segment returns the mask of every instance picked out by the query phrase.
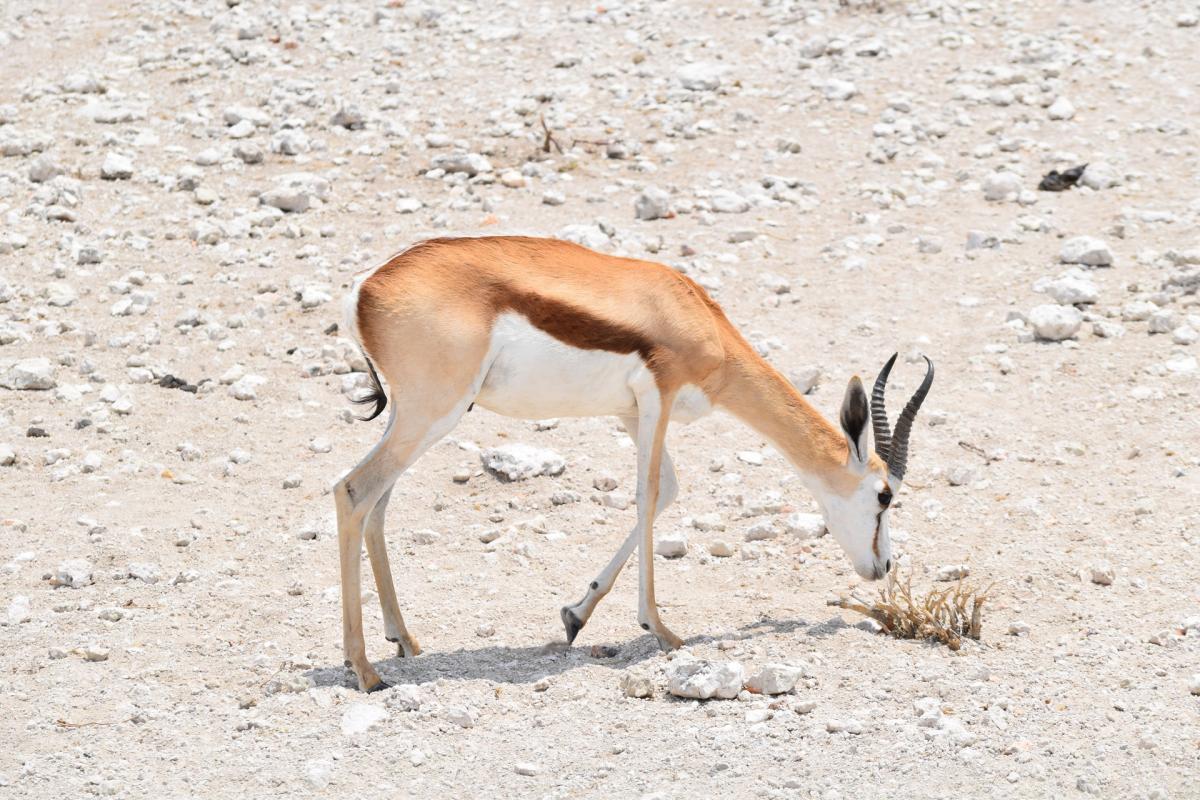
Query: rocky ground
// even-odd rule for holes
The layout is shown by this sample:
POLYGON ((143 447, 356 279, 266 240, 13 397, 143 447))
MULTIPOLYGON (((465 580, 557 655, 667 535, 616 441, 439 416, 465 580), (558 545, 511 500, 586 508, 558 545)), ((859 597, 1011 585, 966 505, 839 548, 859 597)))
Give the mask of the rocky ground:
POLYGON ((0 388, 0 795, 551 797, 1200 797, 1200 466, 1197 425, 1200 258, 1200 9, 1193 0, 1047 3, 1039 0, 581 3, 294 2, 219 0, 0 0, 0 388), (478 409, 398 483, 387 526, 403 611, 426 654, 397 661, 367 579, 368 651, 394 689, 362 696, 342 666, 332 483, 379 438, 384 422, 355 423, 348 400, 365 382, 358 353, 334 328, 351 275, 429 234, 521 232, 560 236, 606 251, 662 260, 702 282, 760 349, 831 414, 851 373, 873 374, 894 349, 902 352, 892 397, 912 390, 928 352, 939 375, 913 436, 910 472, 892 519, 902 569, 922 591, 957 573, 992 588, 981 640, 960 649, 885 637, 829 599, 873 592, 808 516, 815 509, 777 452, 724 415, 670 433, 683 492, 659 522, 658 600, 688 648, 668 659, 635 624, 636 575, 627 573, 571 649, 564 649, 557 608, 578 598, 633 524, 633 449, 615 420, 512 421, 478 409), (482 467, 481 453, 513 443, 554 451, 563 471, 504 483, 482 467), (1043 175, 1088 164, 1052 188, 1038 191, 1043 175))

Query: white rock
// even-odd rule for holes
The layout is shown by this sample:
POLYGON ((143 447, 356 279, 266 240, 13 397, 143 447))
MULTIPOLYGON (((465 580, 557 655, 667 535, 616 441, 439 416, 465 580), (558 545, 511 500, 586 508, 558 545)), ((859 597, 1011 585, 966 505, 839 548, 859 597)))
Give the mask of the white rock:
POLYGON ((795 512, 784 518, 784 527, 786 532, 802 540, 815 539, 824 535, 826 528, 823 516, 819 514, 799 512, 795 512))
POLYGON ((1089 163, 1079 181, 1081 185, 1097 190, 1103 190, 1120 184, 1120 178, 1111 166, 1101 163, 1089 163))
POLYGON ((862 723, 857 720, 850 718, 845 719, 834 719, 826 721, 826 730, 830 733, 846 733, 856 735, 863 733, 864 729, 862 723))
POLYGON ((249 374, 232 383, 229 388, 229 394, 238 400, 247 401, 257 399, 257 388, 266 383, 266 379, 261 376, 249 374))
POLYGON ((822 377, 822 371, 820 367, 814 365, 800 368, 791 372, 788 376, 790 381, 796 389, 798 391, 803 394, 810 394, 819 384, 822 377))
POLYGON ((24 595, 17 595, 12 598, 7 609, 6 617, 8 625, 17 625, 31 620, 31 606, 30 599, 24 595))
POLYGON ((659 537, 655 547, 655 553, 666 558, 679 558, 685 556, 688 550, 689 544, 686 536, 681 533, 673 533, 659 537))
POLYGON ((10 466, 16 463, 17 457, 15 449, 10 444, 4 443, 0 443, 0 466, 10 466))
POLYGON ((57 384, 55 377, 55 371, 49 360, 43 357, 35 357, 20 360, 3 373, 0 377, 0 386, 12 390, 47 390, 55 388, 57 384))
POLYGON ((749 678, 745 683, 745 687, 752 692, 763 694, 772 695, 787 693, 793 691, 798 681, 807 675, 807 665, 767 664, 749 678))
POLYGON ((92 662, 102 662, 107 661, 110 655, 110 649, 93 644, 86 646, 83 650, 83 657, 85 661, 92 662))
POLYGON ((918 252, 924 254, 936 254, 942 252, 944 245, 940 238, 935 237, 921 236, 916 241, 918 252))
POLYGON ((709 62, 698 62, 685 65, 677 71, 677 76, 683 88, 693 91, 712 91, 718 89, 726 69, 723 65, 709 62))
POLYGON ((727 558, 733 556, 735 552, 734 544, 721 540, 713 541, 709 546, 709 551, 710 555, 720 558, 727 558))
POLYGON ((643 674, 634 672, 625 672, 621 678, 620 685, 625 696, 636 698, 648 698, 653 696, 654 690, 654 685, 652 680, 647 676, 643 674))
POLYGON ((420 210, 424 205, 422 201, 413 197, 404 197, 397 200, 395 206, 395 210, 401 214, 407 214, 414 213, 420 210))
POLYGON ((1102 240, 1088 236, 1079 236, 1067 240, 1063 243, 1060 254, 1060 260, 1064 263, 1091 266, 1111 266, 1113 262, 1113 256, 1107 244, 1102 240))
POLYGON ((610 243, 610 237, 597 224, 577 224, 566 226, 558 230, 554 236, 565 241, 573 242, 592 249, 601 249, 610 243))
POLYGON ((1015 200, 1022 190, 1022 182, 1019 176, 1010 172, 994 172, 986 178, 983 185, 985 199, 989 201, 996 201, 1015 200))
POLYGON ((378 724, 386 720, 389 716, 387 710, 381 706, 368 703, 358 702, 350 705, 343 714, 341 720, 342 732, 347 736, 352 736, 363 733, 378 724))
POLYGON ((965 247, 967 251, 979 249, 998 249, 1000 246, 1000 241, 998 237, 983 231, 975 230, 969 230, 965 247))
POLYGON ((280 209, 281 211, 296 213, 305 211, 327 200, 330 194, 330 182, 322 176, 306 172, 284 174, 279 177, 275 187, 259 195, 260 204, 280 209))
POLYGON ((943 582, 959 580, 966 577, 970 574, 970 570, 968 566, 964 564, 942 566, 938 569, 934 576, 934 580, 943 582))
POLYGON ((85 559, 69 559, 61 563, 51 578, 51 585, 55 587, 64 587, 77 589, 93 583, 93 576, 91 564, 85 559))
POLYGON ((965 747, 974 743, 978 738, 968 730, 962 722, 962 721, 954 717, 948 716, 942 716, 938 723, 938 728, 951 742, 960 747, 965 747))
MULTIPOLYGON (((1195 329, 1188 325, 1181 325, 1172 331, 1172 343, 1185 346, 1195 344, 1200 338, 1200 334, 1195 329)), ((1 459, 0 463, 3 463, 1 459)))
POLYGON ((1108 338, 1112 339, 1119 338, 1125 335, 1126 330, 1124 326, 1119 323, 1106 320, 1095 320, 1092 324, 1093 334, 1099 338, 1108 338))
POLYGON ((718 661, 683 659, 677 659, 669 664, 666 671, 669 682, 669 692, 675 696, 700 699, 732 699, 737 697, 742 688, 744 675, 742 665, 736 661, 718 661))
POLYGON ((1038 338, 1049 341, 1059 341, 1071 338, 1076 334, 1082 323, 1082 316, 1078 310, 1071 306, 1052 304, 1043 304, 1032 309, 1028 315, 1028 320, 1038 338))
POLYGON ((489 173, 493 171, 492 163, 483 155, 476 153, 457 153, 453 154, 439 154, 432 159, 431 168, 440 169, 447 173, 464 173, 471 177, 484 173, 489 173))
POLYGON ((714 212, 720 213, 741 214, 749 210, 751 206, 748 200, 733 191, 723 189, 713 193, 710 199, 710 203, 714 212))
POLYGON ((450 722, 463 728, 473 728, 477 721, 477 715, 473 709, 461 706, 452 706, 445 709, 443 716, 450 722))
POLYGON ((333 299, 331 295, 322 285, 310 285, 303 288, 301 292, 300 301, 301 308, 306 309, 316 308, 329 302, 333 299))
POLYGON ((305 778, 310 787, 320 790, 326 788, 331 781, 332 777, 333 763, 324 759, 313 759, 305 762, 305 778))
POLYGON ((106 156, 101 166, 101 177, 106 180, 122 180, 131 178, 133 174, 133 161, 127 157, 111 151, 106 156))
POLYGON ((1062 305, 1073 305, 1094 304, 1099 300, 1099 291, 1095 284, 1084 276, 1066 274, 1055 279, 1038 281, 1034 286, 1034 290, 1048 295, 1058 303, 1062 305))
POLYGON ((826 99, 836 101, 845 101, 850 99, 857 95, 858 91, 856 85, 850 81, 833 78, 831 78, 817 82, 814 87, 818 89, 824 95, 826 99))
POLYGON ((1157 305, 1149 301, 1135 300, 1125 304, 1121 310, 1121 315, 1123 320, 1129 322, 1135 322, 1148 320, 1158 309, 1157 305))
POLYGON ((43 183, 52 179, 63 173, 63 169, 50 155, 42 154, 29 163, 28 174, 29 180, 35 183, 43 183))
POLYGON ((130 563, 127 567, 127 575, 131 578, 136 579, 148 584, 153 584, 158 582, 160 578, 158 567, 154 564, 141 562, 130 563))
POLYGON ((726 529, 725 521, 719 512, 709 512, 711 513, 696 516, 691 520, 692 527, 699 531, 703 532, 711 530, 722 531, 726 529))
POLYGON ((747 723, 754 724, 764 722, 774 717, 774 711, 768 708, 758 708, 752 709, 746 711, 744 718, 747 723))
POLYGON ((352 130, 364 128, 366 119, 364 114, 358 107, 351 105, 341 105, 332 117, 330 121, 332 125, 352 130))
POLYGON ((107 91, 106 87, 93 75, 83 72, 72 74, 65 78, 60 85, 63 91, 69 93, 96 94, 102 94, 107 91))
POLYGON ((514 767, 516 774, 524 776, 535 776, 541 772, 540 766, 527 762, 517 762, 514 767))
POLYGON ((606 492, 610 492, 614 490, 618 487, 619 483, 616 477, 608 473, 604 473, 593 478, 593 487, 599 491, 606 492))
POLYGON ((393 709, 407 712, 419 710, 427 701, 426 695, 418 685, 412 684, 398 684, 386 693, 385 701, 388 707, 393 709))
POLYGON ((557 476, 565 470, 565 461, 562 456, 553 451, 518 443, 512 443, 481 451, 480 456, 484 470, 510 481, 518 481, 542 475, 557 476))
POLYGON ((1116 575, 1114 567, 1106 560, 1090 566, 1090 578, 1093 583, 1098 585, 1107 586, 1112 585, 1115 579, 1116 575))
MULTIPOLYGON (((271 152, 283 155, 296 156, 307 152, 312 147, 309 138, 301 129, 283 129, 278 131, 273 135, 269 145, 271 152)), ((237 129, 242 123, 238 122, 231 130, 237 129)))
POLYGON ((1066 98, 1061 96, 1051 104, 1047 110, 1048 117, 1052 120, 1071 120, 1075 114, 1075 109, 1072 103, 1066 98))
POLYGON ((1189 687, 1190 694, 1195 695, 1200 695, 1200 673, 1196 673, 1191 676, 1189 687))
POLYGON ((245 120, 250 122, 257 127, 269 127, 271 120, 267 113, 259 109, 245 106, 230 106, 223 111, 223 119, 225 124, 231 127, 245 120))
POLYGON ((764 456, 760 451, 754 450, 752 451, 738 451, 735 456, 744 463, 754 466, 761 466, 764 462, 764 456))
POLYGON ((639 195, 635 202, 635 215, 636 219, 648 221, 673 217, 670 194, 654 186, 647 186, 639 195))

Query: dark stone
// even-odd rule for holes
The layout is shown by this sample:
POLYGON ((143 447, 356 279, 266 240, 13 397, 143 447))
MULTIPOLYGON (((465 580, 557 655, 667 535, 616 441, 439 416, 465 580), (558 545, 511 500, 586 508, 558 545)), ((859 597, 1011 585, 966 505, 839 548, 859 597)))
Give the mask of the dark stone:
POLYGON ((1038 187, 1042 191, 1060 192, 1065 191, 1076 185, 1088 165, 1084 164, 1061 172, 1053 170, 1043 177, 1038 187))

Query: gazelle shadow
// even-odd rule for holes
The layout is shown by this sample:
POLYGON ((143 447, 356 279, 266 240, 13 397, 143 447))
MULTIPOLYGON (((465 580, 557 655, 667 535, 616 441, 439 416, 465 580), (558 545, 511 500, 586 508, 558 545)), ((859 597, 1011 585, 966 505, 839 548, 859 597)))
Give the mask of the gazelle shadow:
MULTIPOLYGON (((427 651, 413 660, 393 657, 373 662, 383 680, 390 684, 419 684, 443 679, 460 680, 484 680, 508 684, 532 684, 543 678, 561 674, 589 665, 605 667, 616 671, 623 670, 658 656, 661 651, 653 635, 643 635, 618 645, 577 645, 569 648, 563 641, 519 647, 496 646, 448 651, 427 651)), ((763 618, 717 635, 697 635, 684 640, 687 646, 711 644, 724 640, 748 640, 770 635, 802 634, 809 637, 826 638, 849 626, 838 616, 822 622, 812 623, 801 620, 781 620, 763 618)), ((304 674, 319 687, 336 686, 355 687, 351 672, 340 665, 312 668, 304 674)))

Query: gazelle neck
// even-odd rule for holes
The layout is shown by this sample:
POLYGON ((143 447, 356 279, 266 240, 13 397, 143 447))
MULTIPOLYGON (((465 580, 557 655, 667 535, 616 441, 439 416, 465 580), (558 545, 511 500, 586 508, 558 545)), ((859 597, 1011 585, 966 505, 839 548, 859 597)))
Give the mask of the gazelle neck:
POLYGON ((849 452, 844 435, 818 412, 793 386, 786 378, 746 345, 727 361, 725 381, 715 401, 763 436, 792 463, 809 489, 819 496, 836 482, 836 476, 845 468, 849 452))

